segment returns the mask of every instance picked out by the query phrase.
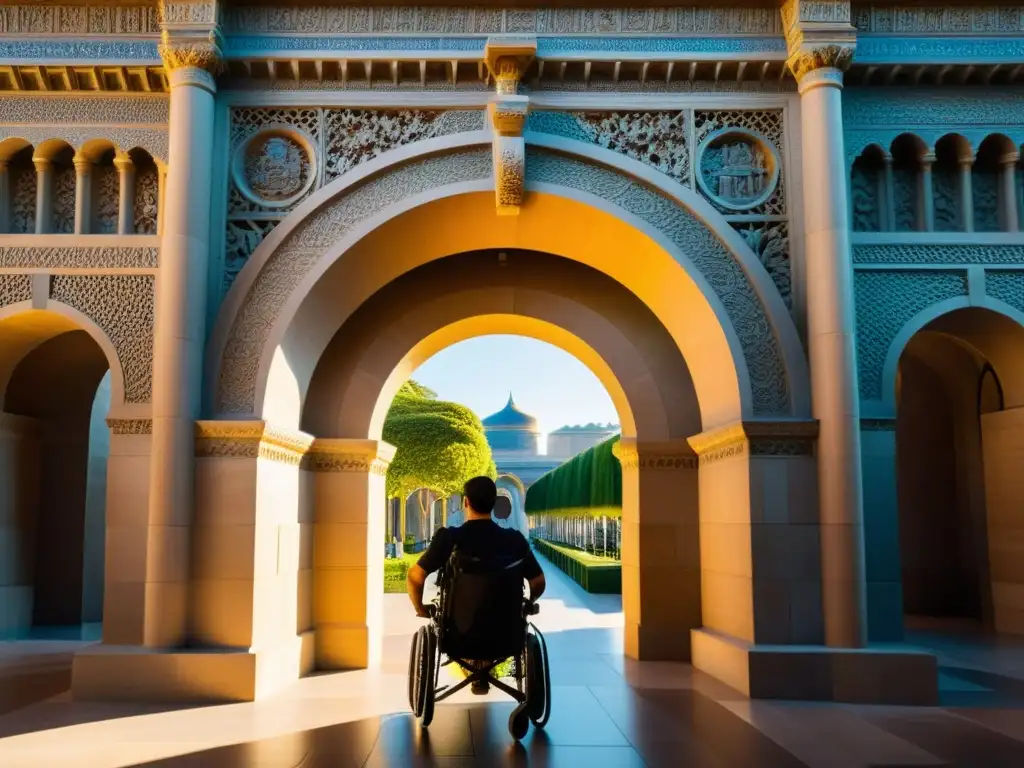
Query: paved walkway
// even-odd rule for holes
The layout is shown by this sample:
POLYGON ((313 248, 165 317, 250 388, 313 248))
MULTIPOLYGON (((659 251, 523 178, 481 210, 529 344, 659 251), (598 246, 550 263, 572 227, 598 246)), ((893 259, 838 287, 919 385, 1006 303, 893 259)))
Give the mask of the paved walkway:
POLYGON ((843 768, 956 765, 971 768, 1024 767, 1024 643, 1006 640, 986 649, 950 640, 942 651, 944 708, 873 707, 749 701, 685 664, 635 663, 622 657, 622 617, 619 597, 588 595, 548 563, 549 585, 537 622, 548 638, 552 666, 553 714, 546 730, 532 731, 519 748, 509 740, 506 721, 513 704, 498 692, 480 698, 466 692, 439 706, 433 725, 423 733, 408 713, 405 700, 409 634, 419 625, 402 595, 386 595, 387 635, 382 669, 306 677, 275 699, 258 703, 182 709, 70 702, 66 694, 0 717, 0 766, 7 768, 154 766, 301 768, 440 766, 451 768, 506 766, 624 768, 633 766, 731 768, 843 768))

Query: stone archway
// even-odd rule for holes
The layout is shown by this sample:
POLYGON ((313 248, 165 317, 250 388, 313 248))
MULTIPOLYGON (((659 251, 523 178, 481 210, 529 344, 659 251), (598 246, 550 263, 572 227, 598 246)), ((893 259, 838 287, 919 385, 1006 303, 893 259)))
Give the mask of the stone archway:
MULTIPOLYGON (((739 237, 696 195, 634 162, 589 148, 602 162, 572 156, 572 145, 535 147, 528 154, 527 190, 530 193, 518 217, 496 216, 488 148, 457 142, 444 155, 405 152, 365 164, 306 203, 270 235, 233 286, 210 344, 211 410, 218 420, 202 424, 197 479, 210 492, 197 500, 201 541, 221 534, 202 523, 219 501, 216 478, 231 470, 222 460, 243 455, 254 459, 246 475, 257 488, 250 513, 256 527, 271 521, 279 532, 276 562, 296 561, 274 590, 287 595, 274 620, 256 614, 234 621, 214 613, 215 596, 228 586, 211 583, 209 599, 199 594, 195 618, 198 640, 286 655, 297 672, 315 664, 326 669, 373 665, 378 656, 381 515, 377 514, 391 448, 380 442, 380 426, 391 394, 419 353, 441 338, 454 339, 451 328, 478 336, 482 326, 558 328, 590 349, 625 408, 620 452, 624 474, 624 566, 627 653, 638 658, 690 658, 691 632, 704 667, 749 691, 747 652, 750 643, 820 643, 822 637, 821 606, 806 585, 819 583, 813 424, 806 423, 809 403, 806 364, 791 320, 767 274, 739 237), (473 266, 523 259, 542 260, 513 284, 490 281, 473 266), (754 572, 774 573, 773 592, 784 600, 763 600, 754 572), (777 553, 799 551, 800 573, 790 573, 777 553), (411 300, 416 308, 394 317, 385 310, 411 300), (261 510, 275 508, 277 516, 260 524, 261 510)), ((244 545, 258 570, 258 546, 244 545)))

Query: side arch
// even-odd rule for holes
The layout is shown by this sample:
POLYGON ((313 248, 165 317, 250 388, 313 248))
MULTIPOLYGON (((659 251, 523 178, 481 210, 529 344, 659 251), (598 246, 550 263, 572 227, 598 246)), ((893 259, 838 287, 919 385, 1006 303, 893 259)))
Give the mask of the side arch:
MULTIPOLYGON (((1024 330, 1024 313, 1006 303, 988 296, 973 298, 962 296, 938 302, 918 313, 905 324, 889 346, 882 372, 882 402, 886 416, 894 416, 896 412, 896 382, 900 357, 913 336, 930 325, 959 310, 974 308, 985 310, 1007 322, 1012 322, 1024 330)), ((997 371, 1001 368, 1000 378, 1007 391, 1007 406, 1024 404, 1024 366, 1016 377, 1012 373, 1016 367, 1011 360, 1002 360, 1003 366, 999 365, 1000 360, 995 359, 997 371), (1005 372, 1011 372, 1008 377, 1005 372)), ((970 343, 989 359, 993 358, 993 351, 985 348, 986 343, 968 336, 964 336, 964 342, 970 343)), ((995 352, 996 358, 1011 357, 995 352)))
POLYGON ((78 330, 86 331, 101 350, 108 362, 111 378, 111 404, 108 416, 116 419, 126 407, 124 369, 113 343, 104 331, 89 317, 75 308, 50 298, 43 309, 37 308, 31 299, 0 307, 0 394, 4 391, 15 367, 26 354, 39 345, 62 333, 78 330))
MULTIPOLYGON (((568 212, 563 201, 571 201, 578 232, 585 237, 588 223, 600 219, 604 228, 614 219, 624 251, 641 253, 650 265, 660 259, 659 285, 639 285, 643 275, 654 276, 656 269, 608 256, 600 268, 642 297, 674 332, 680 347, 698 358, 713 351, 718 360, 729 360, 730 374, 723 374, 722 362, 701 372, 706 426, 762 415, 808 415, 809 391, 806 362, 793 322, 763 267, 736 232, 693 193, 634 160, 562 139, 546 137, 549 147, 534 147, 528 160, 528 201, 516 221, 502 221, 479 205, 480 194, 493 190, 489 148, 475 135, 422 142, 430 148, 403 147, 364 164, 307 200, 266 239, 237 278, 220 312, 208 350, 209 409, 219 416, 265 415, 265 398, 272 368, 288 368, 296 380, 289 395, 292 415, 303 399, 312 367, 281 359, 281 349, 313 286, 332 264, 350 258, 361 240, 378 228, 425 208, 458 199, 466 208, 447 210, 460 224, 474 217, 476 238, 466 238, 434 257, 493 247, 531 248, 590 263, 601 243, 563 244, 550 248, 552 211, 568 212), (700 313, 700 323, 683 322, 682 313, 700 313), (489 233, 482 233, 481 216, 493 227, 489 233), (723 402, 722 389, 730 389, 731 404, 723 402), (548 224, 548 233, 541 237, 536 224, 548 224)), ((302 340, 311 361, 329 340, 329 332, 325 338, 302 340)), ((404 265, 392 278, 415 265, 404 265)))

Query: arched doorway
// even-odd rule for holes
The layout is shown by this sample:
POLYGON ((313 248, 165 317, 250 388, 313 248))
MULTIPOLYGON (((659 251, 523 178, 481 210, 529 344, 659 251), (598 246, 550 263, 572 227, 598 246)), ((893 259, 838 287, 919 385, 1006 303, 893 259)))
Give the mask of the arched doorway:
POLYGON ((45 638, 98 640, 103 615, 106 514, 106 480, 109 434, 105 420, 111 404, 113 384, 107 353, 83 326, 65 313, 31 309, 25 304, 5 308, 0 317, 0 473, 0 534, 4 546, 0 558, 0 639, 45 638))
MULTIPOLYGON (((369 162, 308 200, 264 241, 229 292, 209 348, 210 411, 217 419, 200 427, 221 438, 234 430, 261 445, 254 458, 271 456, 270 444, 288 443, 296 470, 277 486, 295 488, 295 511, 276 518, 279 548, 275 562, 297 561, 298 574, 281 572, 279 622, 254 617, 241 625, 202 607, 215 602, 198 595, 197 640, 239 647, 303 647, 302 663, 331 668, 367 666, 378 658, 382 477, 391 454, 379 435, 393 393, 421 361, 454 342, 496 332, 532 336, 559 346, 586 363, 606 387, 619 413, 623 437, 623 577, 626 653, 637 658, 689 659, 702 646, 705 667, 749 690, 749 643, 819 643, 823 636, 815 484, 806 364, 792 320, 768 275, 738 234, 698 195, 635 166, 628 175, 615 167, 633 162, 592 148, 539 149, 528 158, 527 200, 516 217, 496 215, 488 144, 475 149, 472 139, 450 140, 418 155, 406 148, 369 162)), ((229 472, 219 456, 199 451, 198 477, 229 472)), ((283 472, 255 461, 250 471, 257 477, 283 472)), ((254 499, 253 521, 260 522, 265 487, 254 499)), ((197 514, 201 525, 211 501, 199 498, 197 514)), ((211 596, 229 587, 210 584, 211 596)))
POLYGON ((909 627, 934 626, 982 629, 1024 635, 1024 603, 1017 597, 1024 584, 1017 565, 1024 551, 1017 542, 1021 528, 1020 439, 1024 426, 1024 328, 1008 316, 987 308, 958 308, 927 323, 910 338, 900 356, 895 382, 897 487, 903 607, 909 627))

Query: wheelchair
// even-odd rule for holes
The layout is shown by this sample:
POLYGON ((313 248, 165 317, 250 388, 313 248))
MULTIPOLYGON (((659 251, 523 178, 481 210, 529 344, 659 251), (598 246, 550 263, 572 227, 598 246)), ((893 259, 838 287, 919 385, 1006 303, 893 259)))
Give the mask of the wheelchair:
POLYGON ((432 721, 435 705, 475 682, 485 680, 518 702, 508 721, 509 732, 516 741, 525 737, 531 723, 542 729, 550 719, 551 691, 547 649, 543 635, 529 619, 540 611, 538 605, 524 598, 524 580, 521 573, 521 561, 480 560, 456 549, 438 575, 439 594, 429 609, 430 621, 414 634, 410 652, 408 686, 409 706, 423 728, 428 727, 432 721), (440 669, 453 663, 466 672, 466 678, 455 685, 437 685, 440 669), (491 670, 511 658, 515 687, 490 676, 491 670))

